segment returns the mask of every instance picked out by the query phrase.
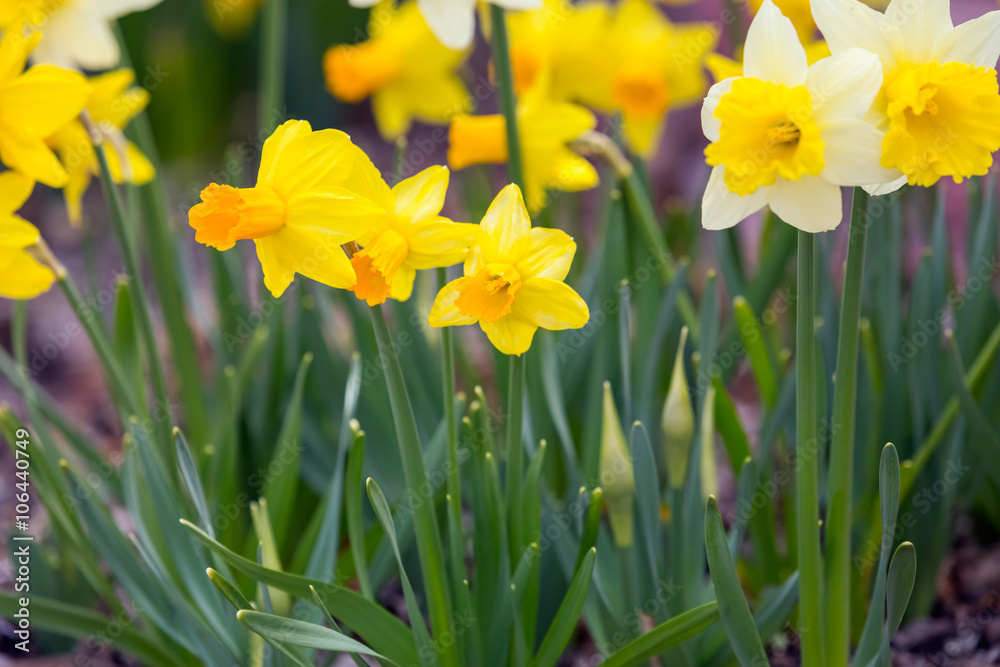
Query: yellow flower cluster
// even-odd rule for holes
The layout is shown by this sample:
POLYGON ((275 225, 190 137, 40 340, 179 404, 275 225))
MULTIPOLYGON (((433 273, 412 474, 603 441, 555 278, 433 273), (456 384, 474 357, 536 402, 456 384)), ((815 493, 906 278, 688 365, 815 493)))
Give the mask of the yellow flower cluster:
POLYGON ((13 214, 28 198, 36 181, 55 188, 63 188, 71 223, 80 223, 82 196, 99 166, 94 142, 105 142, 112 148, 106 153, 112 178, 117 182, 148 183, 154 176, 153 167, 136 146, 124 139, 123 128, 149 103, 148 91, 131 87, 135 77, 130 70, 118 70, 86 78, 74 68, 102 70, 115 66, 120 58, 117 41, 108 23, 124 13, 154 5, 157 0, 94 3, 77 0, 18 0, 0 5, 0 135, 0 161, 11 170, 0 175, 0 280, 0 295, 11 298, 31 298, 49 289, 56 276, 34 258, 41 242, 38 230, 13 214), (30 56, 35 64, 25 69, 30 56))
POLYGON ((585 302, 564 282, 577 246, 562 230, 532 229, 518 188, 511 184, 498 195, 480 225, 456 222, 440 216, 450 175, 446 167, 433 166, 389 188, 367 156, 342 132, 331 129, 314 131, 306 121, 288 121, 265 141, 256 185, 248 189, 212 184, 203 190, 200 203, 190 209, 189 220, 199 242, 223 251, 232 248, 238 240, 253 239, 263 271, 265 284, 274 296, 280 297, 298 274, 337 288, 347 289, 374 307, 389 298, 405 301, 411 294, 416 271, 465 262, 465 276, 442 288, 429 318, 433 327, 479 323, 497 348, 508 355, 526 352, 536 328, 561 329, 583 327, 589 316, 585 302))

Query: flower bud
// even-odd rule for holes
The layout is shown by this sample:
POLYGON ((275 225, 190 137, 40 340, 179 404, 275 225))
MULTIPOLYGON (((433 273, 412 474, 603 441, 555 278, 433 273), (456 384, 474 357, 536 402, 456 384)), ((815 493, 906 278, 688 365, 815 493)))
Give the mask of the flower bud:
POLYGON ((616 545, 620 547, 627 547, 632 544, 633 534, 635 487, 633 465, 621 426, 610 384, 605 381, 604 386, 602 433, 600 456, 600 478, 609 515, 612 532, 616 545))
POLYGON ((684 352, 688 329, 682 328, 670 384, 662 415, 661 426, 663 433, 663 451, 670 483, 673 488, 683 487, 693 438, 695 417, 691 402, 684 366, 684 352))

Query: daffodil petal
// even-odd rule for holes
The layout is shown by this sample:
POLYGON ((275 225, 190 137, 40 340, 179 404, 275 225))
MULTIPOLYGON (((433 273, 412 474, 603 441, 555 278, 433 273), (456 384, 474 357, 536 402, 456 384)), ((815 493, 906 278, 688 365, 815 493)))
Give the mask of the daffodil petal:
POLYGON ((463 261, 478 232, 478 226, 473 224, 453 222, 445 218, 437 218, 417 225, 406 235, 409 246, 407 262, 417 269, 427 269, 453 265, 463 261))
POLYGON ((415 223, 438 215, 443 207, 449 179, 449 169, 444 166, 432 166, 409 178, 402 180, 391 189, 395 200, 395 216, 415 223))
POLYGON ((881 162, 883 133, 864 121, 856 119, 845 118, 825 123, 821 128, 824 144, 824 169, 820 176, 834 184, 841 186, 860 186, 877 183, 886 183, 895 180, 899 174, 898 170, 881 167, 881 162))
POLYGON ((806 55, 791 21, 781 13, 771 0, 765 0, 749 28, 744 51, 744 76, 795 87, 805 84, 808 66, 806 55))
POLYGON ((40 237, 39 230, 32 224, 17 216, 11 215, 0 217, 0 248, 20 250, 36 243, 40 237))
POLYGON ((412 293, 416 274, 416 270, 412 265, 405 263, 397 269, 393 276, 392 282, 390 288, 390 297, 399 301, 405 301, 409 299, 412 293))
POLYGON ((0 277, 0 297, 15 299, 31 299, 48 290, 56 278, 51 270, 41 265, 33 258, 23 251, 15 254, 10 261, 4 263, 3 273, 0 277))
MULTIPOLYGON (((343 185, 354 166, 355 155, 348 135, 337 130, 329 129, 317 131, 298 137, 283 147, 276 161, 273 179, 263 184, 271 187, 287 199, 295 194, 308 192, 323 188, 327 185, 343 185)), ((262 185, 260 178, 257 185, 262 185)))
POLYGON ((21 76, 0 89, 0 108, 2 108, 5 122, 17 125, 38 136, 47 137, 74 119, 83 108, 87 100, 88 85, 84 77, 79 74, 48 65, 39 65, 31 68, 21 76))
POLYGON ((894 68, 897 64, 897 55, 900 55, 900 33, 898 28, 888 22, 883 14, 856 0, 811 0, 813 16, 832 53, 838 53, 854 47, 863 48, 878 54, 886 68, 894 68))
POLYGON ((891 193, 897 190, 907 184, 908 179, 906 175, 901 175, 896 179, 887 183, 871 184, 861 186, 870 196, 879 196, 891 193))
POLYGON ((517 268, 524 282, 536 278, 547 278, 560 281, 565 279, 569 271, 577 246, 572 237, 562 230, 550 228, 537 227, 530 230, 528 243, 529 248, 517 263, 517 268))
POLYGON ((371 100, 372 112, 378 129, 381 136, 388 141, 393 141, 408 133, 411 126, 411 111, 409 107, 409 101, 401 88, 394 86, 387 86, 373 93, 371 100))
POLYGON ((280 297, 291 283, 297 273, 335 288, 346 289, 354 285, 356 278, 354 270, 339 244, 326 235, 295 230, 286 226, 273 235, 255 239, 257 254, 263 269, 265 285, 275 298, 280 297))
POLYGON ((270 186, 274 179, 277 171, 279 157, 290 144, 297 139, 309 135, 312 131, 309 121, 295 120, 290 120, 277 127, 274 131, 264 142, 261 155, 257 184, 259 186, 270 186))
POLYGON ((455 303, 460 293, 458 288, 461 278, 448 283, 441 289, 436 297, 429 315, 429 322, 431 326, 436 327, 469 325, 475 323, 476 319, 461 313, 455 303))
POLYGON ((33 180, 14 171, 7 171, 0 174, 0 213, 12 213, 20 208, 30 195, 34 186, 33 180))
POLYGON ((768 203, 773 211, 781 220, 803 231, 814 233, 832 230, 841 222, 843 216, 841 188, 820 177, 808 175, 794 181, 781 179, 768 191, 768 203))
POLYGON ((1000 52, 1000 11, 993 11, 954 27, 941 42, 938 54, 932 59, 938 62, 958 61, 979 67, 996 68, 1000 52))
POLYGON ((474 0, 417 0, 421 12, 427 24, 441 42, 449 48, 458 50, 468 47, 473 41, 475 30, 474 0))
POLYGON ((806 84, 812 96, 813 116, 817 122, 843 117, 860 118, 870 109, 882 85, 883 79, 882 66, 877 54, 858 48, 852 48, 820 60, 809 67, 806 84))
POLYGON ((480 322, 480 326, 491 342, 501 353, 509 355, 521 355, 529 349, 534 335, 538 327, 523 320, 512 314, 501 318, 494 322, 480 322))
POLYGON ((950 11, 950 0, 922 0, 918 3, 908 0, 891 0, 885 12, 885 21, 898 28, 903 42, 911 58, 919 62, 932 58, 940 43, 953 27, 950 11))
POLYGON ((44 28, 42 41, 32 54, 36 62, 49 63, 66 68, 80 68, 93 71, 105 70, 118 66, 121 58, 117 40, 109 25, 107 17, 94 14, 81 2, 71 2, 63 5, 58 12, 53 13, 44 28))
POLYGON ((68 180, 68 175, 56 156, 41 138, 27 134, 20 127, 4 122, 0 129, 0 158, 5 164, 29 177, 52 187, 63 187, 68 180))
POLYGON ((285 226, 311 233, 317 233, 331 236, 337 244, 342 244, 359 237, 363 231, 375 221, 385 217, 385 212, 379 205, 366 198, 356 196, 351 192, 341 188, 330 188, 325 193, 303 193, 295 195, 287 201, 285 226))
POLYGON ((741 196, 729 190, 724 182, 725 167, 720 165, 713 168, 703 197, 702 210, 702 224, 705 229, 716 230, 729 228, 763 208, 767 202, 767 192, 771 187, 758 187, 756 191, 748 195, 741 196))
POLYGON ((738 77, 731 77, 722 80, 712 86, 709 90, 703 104, 701 114, 701 119, 703 132, 710 142, 716 142, 720 140, 721 124, 721 120, 715 117, 715 112, 721 98, 731 91, 733 83, 738 77))
POLYGON ((488 246, 488 261, 511 263, 517 260, 522 252, 530 230, 530 220, 519 188, 513 183, 503 188, 491 204, 480 224, 481 231, 488 246))
POLYGON ((523 320, 546 329, 555 330, 573 329, 583 327, 589 319, 589 310, 585 301, 566 283, 548 278, 540 277, 523 282, 514 300, 512 312, 523 320))

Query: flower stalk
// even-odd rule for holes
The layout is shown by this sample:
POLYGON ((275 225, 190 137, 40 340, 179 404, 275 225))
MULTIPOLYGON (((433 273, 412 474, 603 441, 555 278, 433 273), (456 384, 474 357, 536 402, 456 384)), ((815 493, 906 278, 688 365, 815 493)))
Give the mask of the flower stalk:
POLYGON ((822 381, 818 374, 818 350, 815 334, 816 274, 814 233, 799 230, 798 236, 797 278, 798 284, 798 300, 796 318, 796 499, 797 545, 800 576, 800 622, 803 667, 822 667, 824 663, 823 628, 823 578, 819 518, 819 491, 818 382, 822 381))
POLYGON ((854 443, 857 393, 861 292, 864 269, 868 223, 867 212, 869 197, 862 188, 854 188, 840 318, 832 419, 837 428, 832 430, 829 469, 828 496, 828 515, 826 525, 826 587, 828 598, 825 632, 826 650, 830 665, 847 664, 850 638, 850 573, 854 443))

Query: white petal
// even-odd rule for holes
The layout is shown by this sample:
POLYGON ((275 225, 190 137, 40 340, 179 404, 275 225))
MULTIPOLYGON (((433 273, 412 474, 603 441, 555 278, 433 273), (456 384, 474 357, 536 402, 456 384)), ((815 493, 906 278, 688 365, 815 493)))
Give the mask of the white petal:
POLYGON ((475 20, 474 3, 467 0, 417 0, 418 6, 427 24, 441 43, 450 49, 459 50, 466 48, 472 43, 475 33, 475 20))
POLYGON ((702 128, 705 135, 711 142, 715 142, 719 140, 720 136, 721 122, 714 114, 721 98, 731 90, 733 83, 738 77, 730 77, 715 84, 710 88, 703 103, 701 115, 702 128))
POLYGON ((821 134, 824 144, 824 170, 819 176, 839 186, 859 186, 889 182, 898 178, 899 170, 883 168, 880 163, 882 148, 883 133, 862 120, 846 118, 841 118, 821 125, 821 134))
POLYGON ((542 0, 498 0, 494 3, 506 9, 516 11, 537 9, 543 6, 542 0))
POLYGON ((891 193, 899 189, 907 183, 907 179, 906 175, 900 175, 897 179, 887 183, 877 184, 871 184, 862 186, 867 193, 872 196, 878 196, 891 193))
POLYGON ((834 54, 856 47, 860 47, 878 54, 884 66, 891 68, 896 66, 896 54, 900 48, 900 32, 898 28, 888 23, 884 15, 857 0, 812 0, 811 5, 814 18, 828 45, 834 54))
POLYGON ((93 14, 107 18, 112 19, 121 17, 131 13, 142 11, 158 4, 162 0, 76 0, 81 4, 85 4, 93 14))
POLYGON ((87 12, 85 7, 72 3, 62 8, 62 10, 53 14, 44 31, 42 40, 32 54, 32 62, 53 64, 61 67, 73 69, 104 70, 117 66, 120 60, 120 53, 117 40, 106 19, 87 12))
POLYGON ((808 65, 806 55, 791 21, 781 13, 771 0, 765 0, 750 26, 744 49, 744 76, 792 86, 799 86, 805 83, 808 65))
POLYGON ((841 222, 843 215, 841 188, 817 176, 805 176, 798 180, 792 181, 779 178, 768 194, 768 203, 773 211, 781 220, 803 231, 814 233, 832 230, 841 222))
POLYGON ((839 118, 862 118, 872 106, 884 79, 881 63, 876 54, 859 48, 852 48, 835 55, 820 60, 809 67, 806 85, 812 95, 813 115, 817 122, 839 118))
POLYGON ((712 230, 719 230, 729 228, 761 209, 766 205, 768 191, 771 187, 760 187, 753 194, 741 196, 730 191, 725 184, 724 179, 725 166, 720 165, 713 168, 704 195, 702 205, 702 223, 704 228, 712 230))
POLYGON ((953 27, 950 12, 950 0, 892 0, 885 11, 885 22, 899 29, 908 57, 917 62, 924 62, 931 59, 942 41, 953 27))
POLYGON ((375 6, 380 0, 349 0, 349 4, 353 7, 364 8, 375 6))
POLYGON ((957 26, 942 41, 938 54, 932 59, 938 62, 957 61, 975 65, 979 67, 995 68, 1000 57, 1000 11, 994 11, 957 26))

